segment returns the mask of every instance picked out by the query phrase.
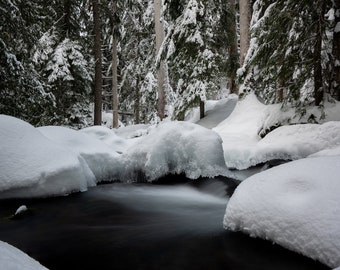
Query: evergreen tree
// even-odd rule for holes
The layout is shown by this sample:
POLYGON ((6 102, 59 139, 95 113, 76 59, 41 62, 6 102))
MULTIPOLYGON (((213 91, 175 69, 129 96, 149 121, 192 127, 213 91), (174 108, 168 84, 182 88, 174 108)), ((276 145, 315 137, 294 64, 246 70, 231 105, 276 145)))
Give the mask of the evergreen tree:
MULTIPOLYGON (((118 82, 117 81, 118 99, 118 108, 121 115, 121 120, 128 121, 125 116, 134 115, 133 123, 148 122, 157 110, 156 81, 154 77, 156 64, 154 47, 155 41, 153 14, 153 0, 145 0, 133 1, 131 0, 122 2, 118 1, 116 8, 116 15, 113 17, 108 16, 109 20, 104 26, 104 35, 103 39, 105 44, 104 57, 106 63, 105 76, 107 76, 106 85, 112 88, 111 70, 113 42, 113 35, 116 40, 118 60, 117 72, 118 82), (148 78, 152 77, 151 82, 148 78), (114 29, 112 27, 113 23, 114 29)), ((112 93, 108 96, 112 97, 112 93)), ((107 107, 112 109, 112 106, 107 107)))
POLYGON ((330 87, 331 87, 331 94, 338 100, 340 100, 340 5, 339 1, 334 1, 334 5, 333 9, 330 10, 328 16, 328 20, 332 22, 333 24, 333 34, 332 61, 332 69, 333 69, 330 87))
POLYGON ((51 117, 50 124, 60 124, 69 125, 77 127, 88 125, 87 118, 89 114, 89 105, 92 88, 92 69, 89 56, 89 49, 87 39, 88 33, 84 32, 84 25, 88 18, 88 14, 86 14, 84 4, 78 0, 55 0, 54 7, 55 21, 50 25, 37 43, 33 59, 36 67, 43 78, 46 89, 55 96, 55 106, 50 113, 51 117))
POLYGON ((101 26, 100 15, 99 0, 92 0, 93 9, 94 33, 94 44, 95 78, 94 101, 94 125, 101 125, 102 119, 102 63, 101 40, 101 26))
POLYGON ((312 101, 318 106, 322 101, 329 82, 329 63, 331 42, 326 34, 330 26, 324 18, 325 14, 332 6, 332 1, 328 0, 298 1, 279 1, 259 0, 255 2, 251 26, 251 46, 246 57, 244 66, 238 72, 243 78, 246 91, 252 89, 267 103, 284 102, 291 102, 297 106, 302 107, 312 101))
POLYGON ((32 63, 32 49, 43 30, 44 24, 41 19, 47 21, 52 19, 46 15, 41 4, 42 1, 2 0, 0 2, 0 113, 18 117, 35 125, 48 123, 49 116, 45 109, 47 108, 54 107, 54 96, 45 90, 44 83, 32 63))
POLYGON ((170 84, 176 93, 177 97, 174 110, 174 118, 179 119, 184 119, 185 113, 188 108, 195 106, 209 98, 219 96, 221 79, 227 75, 228 49, 228 28, 225 23, 228 17, 234 17, 230 15, 228 5, 223 1, 195 0, 189 0, 175 9, 175 2, 168 1, 168 15, 170 19, 175 20, 170 27, 165 43, 164 56, 167 60, 169 72, 169 76, 170 84))

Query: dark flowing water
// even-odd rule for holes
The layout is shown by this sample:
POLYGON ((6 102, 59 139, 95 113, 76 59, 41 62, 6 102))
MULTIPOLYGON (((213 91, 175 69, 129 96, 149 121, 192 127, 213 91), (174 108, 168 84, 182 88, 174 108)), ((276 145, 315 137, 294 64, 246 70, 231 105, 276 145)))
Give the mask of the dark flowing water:
MULTIPOLYGON (((329 269, 323 265, 266 241, 249 237, 241 233, 225 231, 221 225, 227 202, 225 194, 226 185, 221 182, 203 180, 194 184, 158 185, 143 184, 135 185, 113 184, 98 186, 84 193, 75 194, 67 197, 36 200, 20 200, 0 201, 0 240, 5 241, 21 249, 50 269, 174 269, 224 269, 239 270, 244 269, 275 270, 305 270, 329 269), (26 204, 30 210, 21 217, 13 219, 9 218, 21 204, 26 204)), ((233 190, 235 185, 231 184, 228 191, 233 190)))

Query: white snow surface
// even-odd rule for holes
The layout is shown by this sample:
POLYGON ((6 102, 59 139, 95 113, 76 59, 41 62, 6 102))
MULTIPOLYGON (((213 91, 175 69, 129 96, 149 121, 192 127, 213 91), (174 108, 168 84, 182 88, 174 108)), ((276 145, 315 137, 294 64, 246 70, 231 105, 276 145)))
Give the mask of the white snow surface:
POLYGON ((304 118, 294 117, 294 109, 281 110, 281 104, 265 105, 258 101, 254 94, 250 94, 243 100, 239 102, 230 116, 213 129, 221 136, 223 143, 224 156, 226 164, 229 168, 246 169, 252 166, 271 160, 276 159, 293 160, 307 157, 307 156, 327 148, 333 148, 340 145, 340 122, 335 120, 340 120, 340 103, 325 105, 326 118, 322 120, 324 124, 297 124, 301 122, 307 122, 308 118, 312 114, 319 119, 322 114, 315 108, 311 108, 304 118), (270 132, 262 139, 260 134, 275 125, 288 122, 292 125, 279 127, 270 132))
POLYGON ((8 243, 1 241, 0 242, 0 259, 1 269, 6 270, 47 270, 47 269, 35 260, 27 255, 27 254, 21 251, 13 246, 8 244, 8 243))
MULTIPOLYGON (((105 140, 106 138, 107 143, 88 134, 85 133, 90 131, 91 129, 84 132, 81 132, 64 127, 52 126, 48 126, 44 127, 39 127, 38 130, 45 136, 56 143, 59 144, 80 156, 84 159, 95 176, 97 182, 105 180, 113 180, 116 178, 120 168, 119 155, 115 150, 115 143, 119 143, 115 134, 106 134, 105 140)), ((96 130, 97 134, 101 131, 106 130, 105 128, 101 129, 95 126, 92 131, 96 130)))
POLYGON ((247 179, 240 184, 231 198, 227 206, 224 221, 225 228, 236 231, 240 230, 249 234, 254 237, 258 237, 270 240, 292 250, 319 261, 331 267, 338 267, 340 263, 340 178, 340 156, 331 156, 329 157, 322 157, 308 158, 295 161, 276 167, 255 175, 247 179))
POLYGON ((161 123, 158 127, 149 130, 148 134, 139 138, 123 155, 125 161, 126 175, 123 177, 132 179, 136 174, 141 173, 146 177, 146 180, 151 181, 171 173, 176 174, 184 173, 189 178, 195 179, 201 176, 212 177, 219 175, 223 175, 227 172, 223 156, 222 141, 218 134, 210 130, 195 124, 184 122, 173 121, 161 123))
POLYGON ((16 118, 4 115, 0 115, 0 173, 0 198, 25 197, 41 197, 63 195, 78 191, 85 191, 89 187, 95 184, 93 175, 85 161, 75 153, 66 148, 61 145, 56 144, 41 134, 39 131, 29 124, 16 118))
POLYGON ((67 195, 72 192, 83 191, 101 181, 110 181, 118 179, 124 181, 137 181, 140 175, 151 181, 169 174, 184 174, 189 178, 195 179, 201 176, 213 177, 219 175, 227 175, 227 170, 224 160, 222 146, 222 141, 218 134, 213 131, 192 123, 182 122, 165 122, 156 126, 140 126, 121 128, 114 131, 104 127, 92 127, 77 131, 65 127, 49 126, 36 128, 21 120, 9 116, 1 115, 0 120, 1 129, 0 134, 1 145, 0 158, 0 198, 42 197, 67 195))
POLYGON ((113 129, 110 129, 104 126, 91 126, 93 127, 89 127, 79 130, 79 131, 89 135, 96 139, 98 139, 112 148, 112 150, 119 153, 123 153, 127 149, 130 144, 129 144, 128 140, 125 139, 117 135, 113 129))
POLYGON ((14 215, 18 215, 22 213, 27 211, 28 209, 26 205, 21 205, 16 211, 14 215))

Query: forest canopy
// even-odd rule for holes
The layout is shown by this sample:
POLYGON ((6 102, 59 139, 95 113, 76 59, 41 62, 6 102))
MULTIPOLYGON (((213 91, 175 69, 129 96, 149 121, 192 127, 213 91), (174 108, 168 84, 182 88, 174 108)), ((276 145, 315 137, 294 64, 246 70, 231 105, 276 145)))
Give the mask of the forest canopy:
MULTIPOLYGON (((340 100, 340 13, 338 1, 324 0, 301 1, 247 0, 214 1, 210 0, 133 0, 122 1, 112 0, 62 0, 42 1, 0 0, 0 113, 17 117, 36 125, 65 125, 79 128, 92 125, 97 113, 99 121, 103 121, 101 112, 112 113, 124 124, 157 122, 165 118, 183 120, 191 107, 203 106, 207 99, 219 99, 231 93, 238 93, 241 97, 253 91, 264 104, 282 103, 283 109, 287 106, 296 108, 296 115, 304 115, 306 106, 317 106, 322 111, 324 101, 340 100)), ((112 125, 117 128, 118 120, 112 125)))

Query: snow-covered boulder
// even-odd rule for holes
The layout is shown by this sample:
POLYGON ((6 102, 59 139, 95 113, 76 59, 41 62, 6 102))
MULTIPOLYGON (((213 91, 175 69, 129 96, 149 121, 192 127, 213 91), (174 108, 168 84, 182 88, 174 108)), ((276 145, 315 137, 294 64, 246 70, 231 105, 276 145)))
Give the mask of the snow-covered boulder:
POLYGON ((27 197, 34 197, 63 195, 77 191, 85 191, 90 186, 95 185, 94 176, 83 158, 63 147, 54 143, 40 133, 39 131, 29 124, 16 118, 4 115, 0 115, 0 181, 0 198, 27 197))
POLYGON ((184 173, 188 178, 195 179, 201 176, 212 177, 224 174, 226 170, 223 154, 221 138, 214 132, 198 125, 186 122, 166 122, 161 124, 156 128, 150 129, 149 133, 139 138, 123 155, 126 163, 126 174, 124 177, 128 180, 135 180, 136 173, 141 173, 150 181, 154 180, 168 174, 179 174, 184 173))
POLYGON ((227 206, 224 221, 225 228, 236 231, 240 230, 254 237, 259 237, 270 240, 292 250, 319 261, 331 267, 340 266, 340 155, 331 157, 320 157, 303 159, 295 161, 276 167, 255 175, 247 179, 240 184, 231 198, 227 206))
POLYGON ((248 162, 253 165, 275 159, 292 160, 300 159, 325 149, 330 149, 340 145, 340 121, 333 121, 331 122, 327 122, 323 124, 300 124, 289 126, 282 126, 269 133, 268 135, 258 142, 257 146, 248 158, 248 162))
MULTIPOLYGON (((294 118, 295 111, 291 109, 284 111, 280 110, 280 104, 269 105, 265 105, 258 101, 254 94, 250 94, 245 99, 240 101, 231 115, 214 129, 221 137, 223 141, 223 147, 226 164, 229 168, 235 168, 241 170, 275 159, 290 160, 294 160, 307 157, 307 156, 324 149, 332 148, 340 145, 340 121, 331 121, 321 124, 298 124, 298 120, 294 118), (263 139, 259 134, 267 128, 273 128, 273 126, 282 124, 283 126, 279 127, 268 133, 263 139), (283 125, 288 123, 288 118, 293 125, 283 125)), ((334 119, 334 111, 337 107, 339 112, 340 106, 327 107, 328 119, 334 119)), ((309 115, 312 111, 317 116, 317 109, 309 109, 309 115)))
POLYGON ((118 177, 120 167, 120 155, 114 150, 113 146, 110 146, 102 141, 84 132, 80 132, 69 128, 57 126, 46 126, 38 128, 38 129, 42 134, 57 144, 59 144, 80 156, 84 159, 95 176, 98 183, 99 182, 105 180, 112 180, 118 177))
POLYGON ((38 262, 20 250, 10 245, 5 242, 0 241, 0 261, 1 269, 8 270, 48 270, 38 262))

